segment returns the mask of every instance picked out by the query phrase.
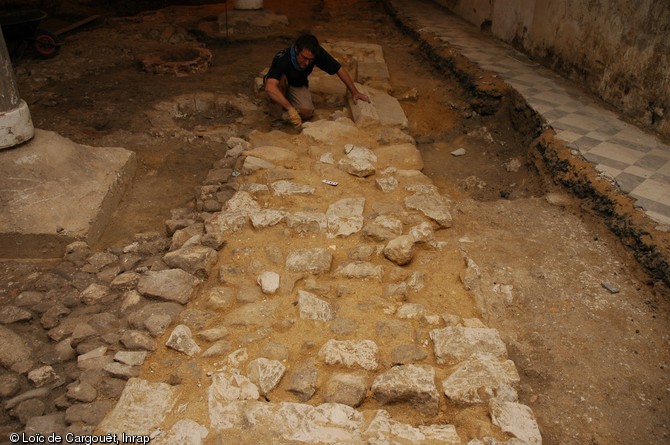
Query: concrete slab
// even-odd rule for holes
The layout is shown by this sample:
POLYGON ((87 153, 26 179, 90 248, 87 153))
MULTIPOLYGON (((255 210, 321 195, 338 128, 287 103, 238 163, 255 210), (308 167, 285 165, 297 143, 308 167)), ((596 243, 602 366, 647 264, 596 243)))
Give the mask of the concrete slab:
POLYGON ((33 139, 21 145, 0 152, 0 258, 51 258, 62 257, 65 247, 73 241, 80 240, 92 243, 98 239, 106 226, 112 213, 132 179, 136 168, 136 158, 134 153, 123 148, 113 147, 92 147, 78 144, 53 132, 36 129, 33 139))

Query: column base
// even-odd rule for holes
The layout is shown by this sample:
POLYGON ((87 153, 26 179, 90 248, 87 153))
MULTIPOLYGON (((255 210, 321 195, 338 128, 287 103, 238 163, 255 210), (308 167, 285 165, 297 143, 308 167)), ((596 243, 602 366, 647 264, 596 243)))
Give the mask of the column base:
POLYGON ((34 135, 34 129, 29 109, 25 101, 21 100, 17 108, 0 114, 0 149, 9 148, 30 140, 34 135))

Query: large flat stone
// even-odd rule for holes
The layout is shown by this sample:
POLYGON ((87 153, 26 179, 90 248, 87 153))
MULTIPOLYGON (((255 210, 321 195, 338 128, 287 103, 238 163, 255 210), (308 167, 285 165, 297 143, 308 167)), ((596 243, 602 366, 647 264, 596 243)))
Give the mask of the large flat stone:
POLYGON ((104 434, 109 433, 117 434, 120 438, 121 433, 133 435, 149 435, 157 428, 172 409, 177 399, 179 389, 164 383, 153 383, 137 378, 131 378, 126 385, 120 399, 113 410, 103 420, 97 428, 104 434))
POLYGON ((10 258, 53 258, 62 256, 67 245, 76 240, 92 243, 98 240, 133 176, 136 168, 136 158, 134 153, 123 148, 113 147, 92 147, 78 144, 53 132, 36 129, 34 138, 21 145, 0 152, 0 211, 3 216, 0 220, 0 257, 10 258))

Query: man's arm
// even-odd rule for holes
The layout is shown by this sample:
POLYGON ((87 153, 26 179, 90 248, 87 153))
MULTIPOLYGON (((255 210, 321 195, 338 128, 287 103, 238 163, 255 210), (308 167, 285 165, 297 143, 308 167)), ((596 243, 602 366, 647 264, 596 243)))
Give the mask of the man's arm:
POLYGON ((282 92, 279 87, 279 80, 272 78, 267 78, 265 84, 265 90, 266 94, 270 97, 270 99, 282 106, 284 109, 288 110, 294 106, 290 103, 287 99, 282 92))
POLYGON ((353 81, 348 73, 342 65, 336 74, 345 85, 351 93, 355 105, 358 99, 362 100, 369 103, 370 101, 369 97, 364 94, 360 93, 355 86, 353 81))
POLYGON ((265 89, 266 93, 272 100, 280 105, 287 110, 290 122, 296 127, 299 127, 302 123, 302 119, 299 113, 287 99, 279 87, 279 80, 272 78, 267 78, 265 84, 265 89))

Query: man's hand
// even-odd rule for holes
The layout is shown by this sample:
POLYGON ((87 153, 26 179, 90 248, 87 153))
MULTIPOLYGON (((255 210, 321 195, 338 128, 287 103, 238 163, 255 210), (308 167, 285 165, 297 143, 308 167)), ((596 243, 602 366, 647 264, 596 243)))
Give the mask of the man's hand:
POLYGON ((302 120, 300 115, 298 111, 294 108, 292 107, 287 110, 288 114, 289 120, 293 126, 297 128, 298 127, 302 124, 302 120))
POLYGON ((354 104, 357 104, 357 100, 361 100, 365 102, 370 103, 370 100, 368 96, 362 93, 358 92, 357 92, 353 94, 352 93, 352 97, 354 104))

